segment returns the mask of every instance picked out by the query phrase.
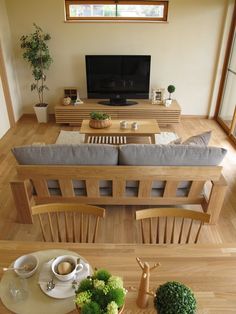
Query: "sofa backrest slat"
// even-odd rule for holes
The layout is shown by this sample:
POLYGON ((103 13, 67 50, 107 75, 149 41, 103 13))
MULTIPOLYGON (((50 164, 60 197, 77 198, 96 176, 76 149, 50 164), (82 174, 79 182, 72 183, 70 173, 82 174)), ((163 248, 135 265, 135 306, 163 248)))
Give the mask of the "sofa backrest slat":
POLYGON ((189 197, 198 196, 202 193, 205 183, 205 181, 192 181, 190 189, 188 195, 189 197))
POLYGON ((46 197, 50 196, 49 190, 48 189, 47 182, 43 177, 41 178, 32 178, 32 182, 37 195, 41 197, 46 197))
POLYGON ((146 198, 150 197, 152 188, 153 181, 149 180, 140 180, 139 183, 138 192, 138 196, 139 198, 143 198, 147 197, 146 198))
POLYGON ((164 190, 163 197, 174 197, 176 196, 176 192, 179 184, 179 181, 166 181, 165 187, 164 190))
POLYGON ((63 196, 69 197, 71 196, 75 196, 74 191, 72 180, 68 179, 59 179, 59 184, 62 197, 63 196))
POLYGON ((121 180, 116 179, 112 181, 112 193, 113 197, 117 198, 121 198, 125 196, 125 190, 126 182, 123 178, 123 180, 121 180))
POLYGON ((85 180, 87 196, 90 197, 98 197, 100 196, 99 189, 99 180, 93 179, 88 179, 86 180, 85 180))

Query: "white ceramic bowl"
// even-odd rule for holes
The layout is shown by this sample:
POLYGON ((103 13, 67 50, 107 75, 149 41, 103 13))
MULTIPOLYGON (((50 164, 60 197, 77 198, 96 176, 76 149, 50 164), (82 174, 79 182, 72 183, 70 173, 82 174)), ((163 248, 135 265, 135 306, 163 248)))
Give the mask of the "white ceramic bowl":
POLYGON ((34 255, 33 254, 30 254, 19 257, 14 263, 13 266, 15 268, 25 267, 23 266, 28 265, 32 266, 32 270, 26 271, 28 270, 15 270, 16 273, 19 277, 24 278, 28 278, 32 276, 36 271, 38 267, 39 263, 39 262, 38 258, 34 255))
POLYGON ((82 264, 78 264, 78 257, 74 256, 66 255, 62 256, 58 256, 53 262, 51 267, 52 271, 56 278, 62 281, 67 281, 73 279, 75 275, 83 269, 83 265, 82 264), (57 268, 60 263, 62 263, 63 262, 67 262, 71 263, 72 267, 72 271, 70 273, 66 274, 63 275, 58 273, 58 269, 57 268))

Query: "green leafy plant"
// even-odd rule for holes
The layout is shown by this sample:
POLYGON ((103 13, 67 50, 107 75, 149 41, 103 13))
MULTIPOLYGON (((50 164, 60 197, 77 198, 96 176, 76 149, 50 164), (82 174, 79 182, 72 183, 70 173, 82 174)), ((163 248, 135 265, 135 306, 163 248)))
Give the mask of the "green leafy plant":
POLYGON ((123 305, 125 301, 125 297, 126 291, 123 286, 123 282, 120 277, 112 276, 107 270, 101 269, 96 271, 95 271, 94 275, 86 279, 82 280, 76 290, 75 302, 80 311, 81 314, 91 314, 89 313, 98 314, 118 314, 119 310, 123 305))
POLYGON ((176 89, 174 85, 169 85, 167 88, 167 89, 169 93, 169 99, 171 99, 171 94, 175 92, 176 89))
POLYGON ((45 106, 44 101, 44 90, 49 90, 45 83, 46 79, 45 70, 48 70, 52 62, 52 57, 50 56, 49 49, 47 43, 51 38, 48 33, 44 33, 42 29, 34 23, 33 25, 35 29, 34 32, 28 35, 23 35, 20 39, 21 44, 21 48, 25 51, 23 53, 23 58, 28 61, 32 70, 32 75, 34 79, 34 83, 31 84, 31 91, 36 90, 39 98, 39 103, 35 106, 45 106))
POLYGON ((154 305, 157 310, 159 314, 192 314, 196 313, 196 300, 193 293, 190 288, 186 287, 184 284, 177 282, 168 282, 162 285, 157 289, 155 298, 154 299, 154 305))
POLYGON ((90 114, 90 118, 96 120, 104 120, 112 118, 109 116, 111 115, 101 112, 91 112, 90 114))

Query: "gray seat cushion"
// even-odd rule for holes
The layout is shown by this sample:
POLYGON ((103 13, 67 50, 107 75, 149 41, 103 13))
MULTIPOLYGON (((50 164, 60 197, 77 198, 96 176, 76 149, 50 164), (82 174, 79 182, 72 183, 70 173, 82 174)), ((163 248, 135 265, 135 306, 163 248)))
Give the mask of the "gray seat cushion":
POLYGON ((65 165, 117 165, 118 161, 118 147, 114 145, 88 144, 84 144, 80 145, 41 145, 32 146, 34 145, 26 146, 16 147, 12 149, 14 155, 19 164, 26 165, 38 165, 42 164, 47 165, 56 164, 65 165))
POLYGON ((128 165, 171 166, 212 166, 219 165, 223 159, 226 154, 227 150, 223 148, 202 146, 193 145, 161 145, 139 144, 131 144, 127 145, 123 145, 119 147, 119 165, 128 165))

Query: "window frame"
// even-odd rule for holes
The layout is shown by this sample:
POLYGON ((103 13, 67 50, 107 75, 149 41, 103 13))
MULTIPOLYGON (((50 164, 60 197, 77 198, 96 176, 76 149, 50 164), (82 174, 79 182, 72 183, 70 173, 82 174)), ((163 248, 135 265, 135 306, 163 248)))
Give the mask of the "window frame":
POLYGON ((104 21, 104 22, 108 21, 112 22, 119 21, 117 22, 124 21, 145 22, 167 22, 168 16, 168 14, 169 0, 159 1, 153 0, 149 1, 141 0, 143 1, 135 0, 125 0, 96 0, 65 0, 65 21, 68 22, 75 22, 92 21, 96 22, 97 21, 104 21), (71 5, 75 5, 77 4, 112 4, 117 5, 121 4, 126 5, 164 5, 164 12, 163 17, 122 17, 118 16, 110 17, 112 16, 102 17, 71 17, 69 13, 69 6, 71 5))

